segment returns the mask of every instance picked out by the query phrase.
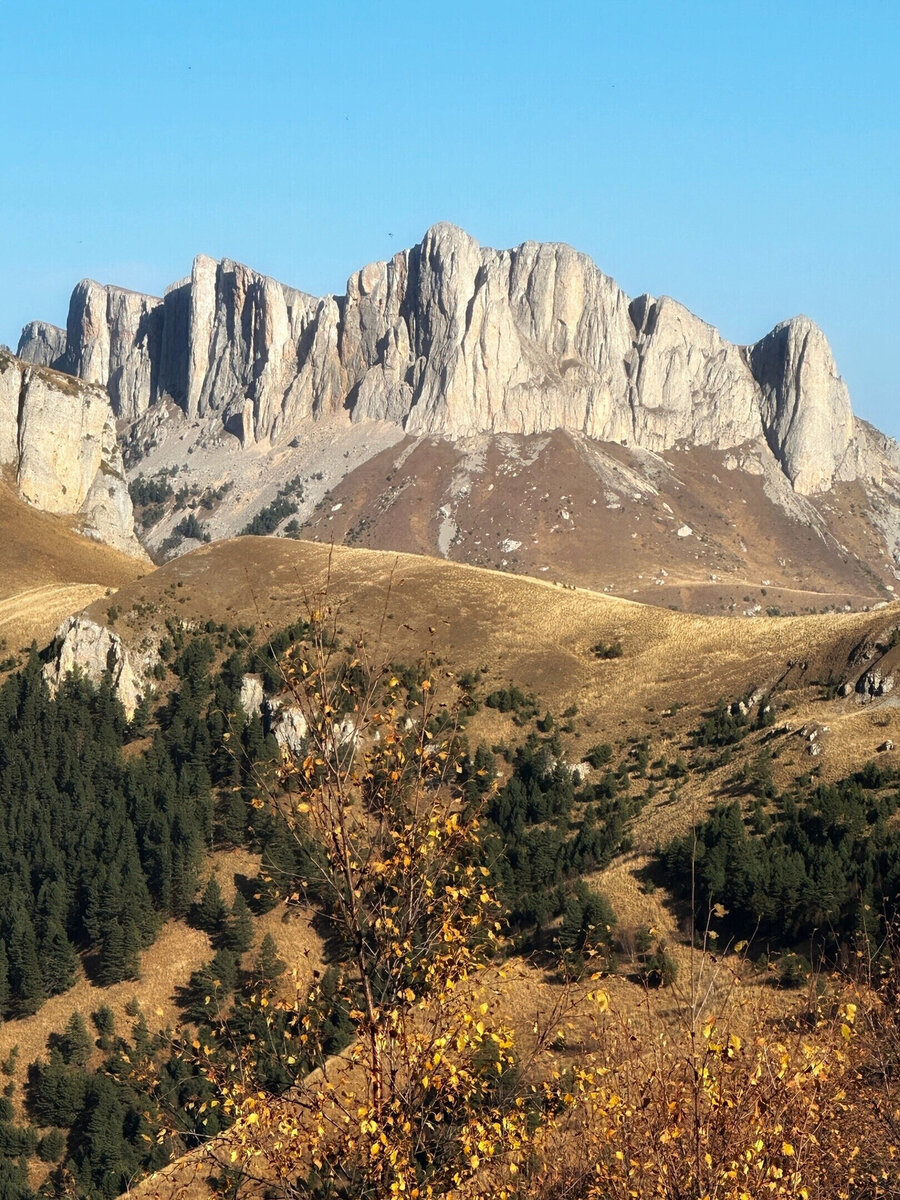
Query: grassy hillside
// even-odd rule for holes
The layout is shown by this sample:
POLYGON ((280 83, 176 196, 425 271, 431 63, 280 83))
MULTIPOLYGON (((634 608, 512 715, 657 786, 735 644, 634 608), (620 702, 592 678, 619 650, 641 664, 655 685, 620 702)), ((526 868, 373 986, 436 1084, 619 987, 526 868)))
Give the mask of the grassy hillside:
MULTIPOLYGON (((648 999, 640 980, 648 954, 638 946, 646 928, 685 981, 695 976, 696 956, 684 934, 685 903, 659 872, 657 849, 698 822, 712 806, 734 797, 749 807, 763 769, 771 799, 804 775, 822 783, 843 779, 875 757, 890 780, 898 753, 877 748, 900 740, 900 714, 892 693, 865 705, 837 691, 883 655, 900 620, 898 605, 876 612, 742 621, 685 614, 497 572, 415 556, 264 538, 243 538, 202 548, 138 579, 124 580, 114 599, 99 597, 88 610, 97 621, 111 621, 127 643, 144 651, 177 629, 188 645, 209 635, 225 654, 245 636, 262 647, 269 635, 324 605, 335 606, 342 648, 363 637, 374 659, 409 666, 428 653, 445 687, 464 674, 478 701, 465 727, 469 745, 491 747, 503 781, 519 769, 516 748, 530 738, 533 750, 571 767, 594 755, 598 764, 579 767, 594 799, 575 794, 581 784, 544 788, 550 810, 560 796, 567 807, 560 816, 547 816, 533 787, 523 837, 539 838, 555 827, 564 839, 576 838, 591 805, 609 822, 621 798, 628 828, 587 879, 606 896, 615 912, 622 963, 604 983, 611 1001, 621 1013, 639 1013, 648 999), (750 717, 724 749, 698 736, 720 699, 730 706, 754 693, 750 717), (236 642, 222 631, 254 629, 236 642), (759 719, 767 703, 773 706, 772 718, 759 719)), ((21 1045, 19 1073, 75 1010, 87 1015, 106 1001, 117 1017, 117 1033, 127 1036, 135 998, 152 1030, 176 1018, 176 992, 213 952, 208 936, 181 921, 171 921, 142 957, 142 978, 101 990, 83 978, 36 1013, 0 1028, 0 1056, 21 1045)), ((549 1011, 560 996, 558 975, 541 960, 517 960, 490 984, 500 1009, 519 1032, 529 1030, 538 1009, 549 1011)), ((255 949, 265 931, 273 934, 286 957, 300 965, 301 984, 324 966, 308 909, 295 903, 256 917, 255 949)), ((205 877, 215 869, 229 901, 235 883, 252 877, 259 863, 246 849, 217 849, 205 867, 205 877)), ((535 946, 550 946, 577 897, 574 876, 563 872, 558 882, 563 905, 535 946)), ((167 1188, 194 1190, 195 1158, 166 1171, 167 1188)), ((760 991, 771 1017, 786 1015, 795 1001, 760 991)), ((157 681, 163 699, 182 687, 168 666, 157 681)), ((667 994, 652 1005, 655 1013, 680 1011, 667 994)), ((145 751, 140 738, 125 748, 127 758, 145 751)), ((748 978, 757 989, 766 987, 765 973, 748 978)))
POLYGON ((19 501, 4 481, 0 480, 0 639, 14 650, 34 639, 41 643, 47 640, 63 618, 101 596, 137 578, 148 570, 148 564, 82 536, 73 529, 71 521, 35 510, 19 501))
MULTIPOLYGON (((483 670, 486 688, 513 682, 534 692, 557 714, 576 703, 583 715, 584 737, 620 738, 652 729, 673 740, 689 728, 699 712, 721 697, 731 699, 759 689, 766 693, 777 687, 796 703, 800 720, 813 711, 826 720, 840 718, 841 737, 832 738, 833 757, 839 758, 846 743, 848 759, 874 751, 876 736, 870 720, 874 707, 861 708, 854 700, 821 700, 824 688, 852 677, 854 649, 872 643, 900 622, 900 604, 871 613, 831 613, 805 617, 738 620, 681 613, 592 592, 420 556, 264 538, 240 538, 198 549, 123 587, 116 601, 118 631, 137 645, 150 634, 162 635, 167 615, 189 623, 220 622, 280 628, 299 618, 322 590, 338 609, 340 626, 349 637, 362 633, 373 652, 408 661, 429 649, 456 671, 483 670), (621 643, 621 657, 601 658, 595 647, 621 643)), ((96 620, 106 620, 108 605, 98 600, 88 610, 96 620)))

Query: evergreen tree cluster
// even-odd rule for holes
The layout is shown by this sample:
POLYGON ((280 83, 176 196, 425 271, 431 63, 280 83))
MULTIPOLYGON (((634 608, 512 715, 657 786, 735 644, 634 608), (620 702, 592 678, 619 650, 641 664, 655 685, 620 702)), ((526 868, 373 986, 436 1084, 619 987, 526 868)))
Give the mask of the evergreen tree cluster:
POLYGON ((302 501, 304 494, 304 486, 302 477, 298 475, 279 488, 274 500, 260 510, 240 532, 241 535, 249 535, 264 536, 272 533, 285 518, 298 512, 298 501, 302 501))
POLYGON ((893 914, 900 889, 900 833, 894 820, 900 804, 896 775, 871 763, 851 777, 834 784, 822 784, 776 797, 768 808, 758 801, 745 819, 737 802, 716 807, 695 833, 672 841, 663 854, 664 865, 674 885, 682 887, 693 874, 695 881, 695 919, 701 925, 714 904, 724 905, 728 932, 745 940, 757 935, 778 947, 797 945, 814 937, 827 948, 834 949, 840 942, 893 914))
MULTIPOLYGON (((337 1053, 347 1045, 351 1026, 345 1005, 339 1000, 336 968, 329 968, 317 990, 316 1003, 298 1011, 268 1003, 268 996, 285 967, 273 938, 265 936, 251 971, 241 973, 232 954, 230 974, 216 981, 220 1003, 216 1012, 208 1005, 186 1015, 197 1023, 196 1037, 184 1043, 167 1031, 151 1036, 140 1013, 128 1039, 116 1035, 107 1009, 91 1015, 100 1038, 94 1041, 81 1014, 74 1014, 64 1031, 49 1036, 46 1055, 29 1065, 25 1098, 27 1114, 35 1125, 49 1129, 41 1139, 34 1127, 13 1126, 11 1107, 0 1113, 0 1196, 5 1200, 32 1200, 26 1168, 32 1155, 55 1165, 41 1191, 50 1198, 71 1195, 97 1200, 114 1200, 140 1175, 160 1168, 173 1157, 223 1132, 230 1120, 222 1106, 208 1104, 216 1096, 208 1069, 228 1069, 236 1039, 255 1048, 254 1066, 264 1084, 280 1094, 316 1065, 298 1053, 298 1029, 318 1028, 327 1054, 337 1053), (191 1040, 205 1046, 206 1058, 201 1061, 187 1046, 191 1040), (105 1051, 103 1058, 91 1067, 95 1044, 105 1051), (179 1130, 176 1139, 159 1136, 165 1128, 179 1130)), ((188 990, 196 995, 210 981, 222 951, 194 977, 188 990)))
POLYGON ((239 708, 240 682, 246 661, 236 650, 215 675, 210 674, 217 652, 208 635, 172 647, 176 686, 152 715, 157 723, 149 744, 140 755, 122 753, 130 738, 144 734, 151 717, 148 705, 140 706, 130 727, 107 681, 97 686, 73 675, 51 697, 36 654, 0 687, 0 880, 0 1017, 33 1013, 46 997, 66 990, 75 979, 78 949, 92 951, 85 964, 104 985, 137 976, 140 950, 151 943, 164 917, 188 915, 194 902, 203 855, 217 840, 238 845, 271 832, 271 816, 252 831, 248 822, 261 764, 273 758, 275 749, 258 716, 246 718, 239 708))
MULTIPOLYGON (((553 738, 541 739, 533 732, 513 754, 511 777, 489 802, 487 812, 490 835, 485 845, 493 860, 492 867, 512 928, 536 940, 547 923, 564 912, 572 893, 571 880, 604 866, 625 846, 628 820, 639 810, 640 800, 631 794, 627 774, 607 771, 597 784, 580 784, 577 776, 558 759, 559 746, 553 738)), ((494 776, 492 759, 486 771, 483 749, 474 764, 486 773, 474 775, 478 786, 487 787, 494 776)))
POLYGON ((749 732, 750 724, 747 716, 737 705, 730 705, 720 699, 712 710, 704 715, 700 725, 693 735, 693 739, 695 747, 724 747, 736 744, 749 732))

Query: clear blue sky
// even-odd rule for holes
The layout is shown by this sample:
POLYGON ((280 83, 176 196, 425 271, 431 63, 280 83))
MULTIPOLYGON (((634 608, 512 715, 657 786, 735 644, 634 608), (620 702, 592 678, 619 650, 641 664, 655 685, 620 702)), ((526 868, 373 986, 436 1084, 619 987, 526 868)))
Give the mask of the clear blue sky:
POLYGON ((824 326, 859 414, 900 437, 900 386, 895 309, 900 259, 900 3, 833 0, 762 2, 670 0, 564 3, 368 0, 80 2, 6 2, 0 75, 0 342, 15 343, 22 322, 39 317, 63 324, 71 287, 83 275, 155 293, 187 272, 195 252, 236 258, 310 292, 341 291, 350 271, 416 241, 435 220, 454 220, 487 245, 508 246, 528 238, 566 241, 587 252, 628 291, 672 294, 737 342, 754 341, 779 320, 803 311, 824 326))

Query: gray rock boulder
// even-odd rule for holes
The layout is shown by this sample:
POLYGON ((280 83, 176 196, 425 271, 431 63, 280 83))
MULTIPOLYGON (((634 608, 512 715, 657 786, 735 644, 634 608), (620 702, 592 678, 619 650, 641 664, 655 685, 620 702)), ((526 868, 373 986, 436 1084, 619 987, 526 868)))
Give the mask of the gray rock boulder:
POLYGON ((866 700, 880 697, 888 694, 894 690, 895 682, 894 674, 884 669, 883 665, 876 665, 862 676, 857 685, 856 691, 866 700))

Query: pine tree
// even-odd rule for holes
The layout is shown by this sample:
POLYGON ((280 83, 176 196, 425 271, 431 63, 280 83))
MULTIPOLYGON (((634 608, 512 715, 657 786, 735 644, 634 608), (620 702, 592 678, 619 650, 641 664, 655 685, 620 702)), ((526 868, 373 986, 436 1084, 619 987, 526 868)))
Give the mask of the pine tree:
POLYGON ((9 961, 9 975, 14 1007, 19 1014, 26 1015, 37 1011, 45 996, 34 929, 29 919, 22 911, 14 915, 8 951, 9 961))
POLYGON ((221 934, 224 930, 227 912, 217 878, 214 874, 209 880, 196 910, 196 922, 199 927, 211 935, 221 934))
POLYGON ((7 954, 5 941, 0 938, 0 1020, 2 1020, 4 1014, 8 1012, 11 995, 9 977, 9 964, 7 954))
POLYGON ((133 919, 125 920, 123 932, 124 954, 123 979, 140 979, 140 961, 141 939, 139 928, 133 919))
POLYGON ((77 957, 74 949, 68 939, 62 926, 56 918, 51 918, 48 922, 40 947, 42 976, 44 988, 48 996, 66 991, 74 983, 77 969, 77 957))
POLYGON ((222 939, 225 948, 237 954, 241 954, 249 949, 253 941, 253 926, 251 914, 248 906, 241 893, 237 891, 231 908, 230 917, 222 939))
POLYGON ((106 927, 102 934, 99 966, 97 974, 98 982, 103 986, 107 986, 127 978, 127 957, 123 927, 115 920, 106 927))
POLYGON ((63 1131, 57 1128, 53 1128, 41 1138, 37 1148, 38 1159, 46 1163, 54 1163, 59 1161, 65 1149, 65 1137, 63 1131))
POLYGON ((84 1066, 87 1062, 93 1048, 93 1042, 81 1012, 76 1010, 70 1017, 63 1034, 59 1035, 58 1044, 63 1060, 67 1066, 84 1066))
POLYGON ((4 1200, 35 1200, 35 1194, 28 1185, 28 1177, 26 1165, 19 1159, 14 1159, 1 1155, 0 1160, 0 1197, 4 1200))
POLYGON ((111 1037, 115 1032, 115 1016, 113 1011, 108 1005, 104 1004, 91 1014, 92 1021, 98 1033, 102 1037, 111 1037))
POLYGON ((266 933, 262 940, 257 958, 254 967, 253 974, 255 978, 264 983, 273 983, 286 969, 286 965, 279 955, 276 942, 270 933, 266 933))
POLYGON ((137 1166, 136 1156, 124 1133, 126 1110, 119 1100, 113 1083, 104 1076, 96 1075, 91 1078, 84 1111, 71 1131, 74 1147, 73 1160, 81 1193, 111 1200, 123 1191, 129 1177, 137 1166))
POLYGON ((234 845, 241 845, 246 839, 246 831, 249 809, 239 790, 233 790, 226 801, 222 812, 221 825, 221 834, 224 840, 234 845))

